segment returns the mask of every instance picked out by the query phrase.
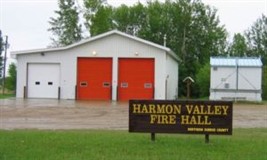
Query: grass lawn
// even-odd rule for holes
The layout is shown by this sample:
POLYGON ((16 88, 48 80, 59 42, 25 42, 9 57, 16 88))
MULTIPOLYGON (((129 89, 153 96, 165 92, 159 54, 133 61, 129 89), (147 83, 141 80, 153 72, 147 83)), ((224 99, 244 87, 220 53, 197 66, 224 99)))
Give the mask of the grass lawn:
POLYGON ((267 160, 267 128, 260 128, 256 129, 234 129, 233 136, 210 136, 210 144, 205 144, 204 139, 204 135, 162 134, 156 135, 156 142, 150 142, 150 134, 130 133, 126 131, 110 131, 92 130, 52 131, 24 130, 4 131, 0 129, 0 160, 41 160, 45 159, 50 160, 81 160, 85 159, 100 160, 140 160, 199 160, 231 160, 235 159, 246 160, 267 160))
POLYGON ((15 97, 15 95, 13 94, 0 94, 0 99, 10 98, 11 97, 15 97))

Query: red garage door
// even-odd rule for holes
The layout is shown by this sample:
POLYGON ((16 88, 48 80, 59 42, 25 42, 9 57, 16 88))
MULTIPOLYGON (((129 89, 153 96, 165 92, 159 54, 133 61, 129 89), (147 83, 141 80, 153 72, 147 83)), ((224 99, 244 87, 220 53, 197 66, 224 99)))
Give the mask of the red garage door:
POLYGON ((153 99, 154 97, 154 59, 132 59, 123 58, 119 59, 119 72, 118 95, 118 99, 124 101, 124 100, 135 99, 153 99))
POLYGON ((110 100, 111 98, 111 93, 112 71, 112 59, 110 58, 78 58, 77 75, 77 99, 84 100, 110 100))

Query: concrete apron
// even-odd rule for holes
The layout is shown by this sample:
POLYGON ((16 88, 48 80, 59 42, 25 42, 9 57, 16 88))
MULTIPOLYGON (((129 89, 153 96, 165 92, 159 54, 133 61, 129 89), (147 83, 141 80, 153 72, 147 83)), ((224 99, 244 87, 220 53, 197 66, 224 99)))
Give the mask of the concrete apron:
POLYGON ((12 98, 8 99, 0 100, 0 129, 67 129, 105 129, 124 130, 128 129, 128 102, 97 101, 85 101, 65 100, 43 99, 18 99, 12 98))

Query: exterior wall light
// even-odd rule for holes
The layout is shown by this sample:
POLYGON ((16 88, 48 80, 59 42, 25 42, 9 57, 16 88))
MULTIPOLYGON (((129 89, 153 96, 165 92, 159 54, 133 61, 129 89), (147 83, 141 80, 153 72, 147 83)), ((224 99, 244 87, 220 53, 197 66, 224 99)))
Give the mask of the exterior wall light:
POLYGON ((97 54, 96 51, 93 51, 92 54, 94 56, 98 55, 97 54))

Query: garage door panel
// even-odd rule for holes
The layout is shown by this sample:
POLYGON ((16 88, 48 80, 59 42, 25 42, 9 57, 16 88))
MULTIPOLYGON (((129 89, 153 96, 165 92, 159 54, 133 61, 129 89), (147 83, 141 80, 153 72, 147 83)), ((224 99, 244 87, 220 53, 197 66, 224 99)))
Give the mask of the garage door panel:
POLYGON ((121 58, 123 59, 119 59, 119 94, 119 100, 140 99, 153 99, 154 95, 154 59, 131 59, 121 58), (123 84, 127 84, 127 87, 123 87, 122 83, 123 84))
POLYGON ((81 82, 85 82, 88 84, 85 86, 78 85, 78 97, 76 98, 83 100, 110 100, 111 98, 111 91, 112 69, 112 59, 110 58, 78 58, 78 70, 77 81, 79 85, 81 82))
POLYGON ((32 63, 28 64, 28 78, 27 82, 28 90, 27 89, 28 94, 28 98, 58 98, 58 90, 60 79, 60 65, 58 64, 45 64, 32 63))

